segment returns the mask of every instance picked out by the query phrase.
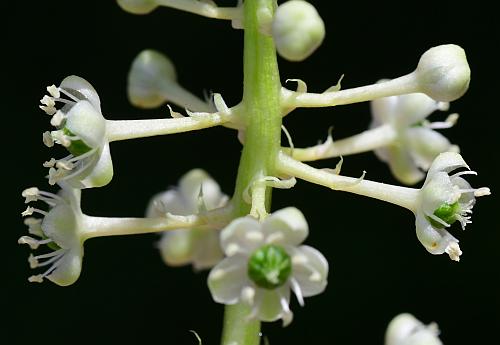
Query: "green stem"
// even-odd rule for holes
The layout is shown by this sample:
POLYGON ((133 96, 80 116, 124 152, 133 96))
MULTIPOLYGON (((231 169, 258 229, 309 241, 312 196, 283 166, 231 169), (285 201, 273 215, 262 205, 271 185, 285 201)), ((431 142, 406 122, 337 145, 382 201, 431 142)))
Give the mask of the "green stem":
MULTIPOLYGON (((280 96, 281 87, 274 43, 272 38, 261 33, 258 27, 265 27, 267 23, 261 21, 270 18, 258 14, 274 12, 274 0, 246 0, 244 4, 244 81, 243 104, 245 116, 245 134, 244 145, 237 176, 235 191, 233 197, 234 217, 244 216, 249 213, 251 206, 243 200, 243 195, 246 189, 257 179, 263 176, 271 176, 276 174, 275 164, 280 147, 281 127, 280 96)), ((260 320, 248 320, 248 306, 241 304, 226 306, 222 341, 222 345, 258 345, 260 341, 259 335, 260 327, 260 320)), ((266 207, 270 208, 271 189, 266 190, 266 207)))

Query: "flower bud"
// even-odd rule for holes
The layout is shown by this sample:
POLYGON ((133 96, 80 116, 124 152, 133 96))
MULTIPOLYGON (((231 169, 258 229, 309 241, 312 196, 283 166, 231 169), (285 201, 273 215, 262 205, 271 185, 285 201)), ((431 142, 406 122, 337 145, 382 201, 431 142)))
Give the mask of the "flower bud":
POLYGON ((325 35, 325 30, 324 23, 314 6, 307 2, 302 0, 291 0, 282 4, 277 8, 272 25, 272 35, 274 39, 278 53, 284 58, 291 61, 302 61, 308 57, 319 47, 323 40, 325 35))
POLYGON ((136 14, 147 14, 153 11, 158 6, 155 0, 117 0, 118 5, 124 10, 131 13, 136 14))
POLYGON ((134 105, 139 107, 150 108, 158 107, 166 101, 162 89, 168 87, 168 84, 176 84, 177 77, 174 65, 166 56, 154 50, 144 50, 133 61, 128 77, 128 95, 130 102, 134 105))
POLYGON ((412 315, 408 313, 402 313, 393 318, 389 324, 385 336, 385 345, 442 345, 442 343, 438 337, 439 331, 436 324, 432 323, 426 326, 412 315))
POLYGON ((447 102, 455 100, 459 98, 465 93, 468 88, 470 80, 470 70, 464 50, 461 47, 451 44, 434 47, 428 50, 421 56, 415 73, 422 92, 433 98, 434 100, 447 102))

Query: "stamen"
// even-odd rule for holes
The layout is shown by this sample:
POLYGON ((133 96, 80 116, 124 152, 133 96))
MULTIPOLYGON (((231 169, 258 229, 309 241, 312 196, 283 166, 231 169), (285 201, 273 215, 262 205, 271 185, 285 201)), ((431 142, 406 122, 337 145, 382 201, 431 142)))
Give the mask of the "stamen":
POLYGON ((458 243, 454 242, 452 242, 446 247, 445 251, 449 256, 451 260, 456 261, 460 261, 460 256, 462 255, 462 251, 461 251, 459 246, 458 243))
POLYGON ((54 98, 50 97, 51 96, 44 95, 42 99, 41 98, 40 103, 48 107, 55 107, 55 103, 54 98))
POLYGON ((45 273, 31 276, 28 279, 29 282, 33 282, 42 283, 44 278, 50 274, 57 268, 61 261, 60 259, 59 261, 55 262, 45 273))
POLYGON ((58 110, 53 116, 50 122, 51 125, 55 127, 59 127, 66 117, 62 111, 58 110))
POLYGON ((25 199, 25 203, 28 203, 33 201, 37 201, 39 196, 40 196, 40 192, 38 188, 36 187, 32 187, 24 190, 23 189, 22 195, 25 199))
POLYGON ((457 177, 464 175, 477 175, 477 172, 473 171, 465 170, 467 171, 461 171, 456 173, 450 176, 452 177, 450 178, 457 177))
POLYGON ((42 139, 45 146, 49 147, 53 147, 54 145, 54 141, 52 136, 50 132, 48 131, 47 131, 43 133, 43 135, 42 139))
POLYGON ((49 259, 41 263, 37 260, 42 256, 39 256, 33 257, 30 255, 32 258, 33 262, 36 262, 36 266, 31 268, 41 267, 46 266, 55 262, 59 260, 63 257, 67 250, 63 249, 61 249, 49 254, 54 254, 56 255, 51 255, 49 259))
POLYGON ((440 224, 441 224, 446 227, 450 227, 450 224, 446 223, 445 221, 433 214, 429 214, 431 215, 428 215, 428 217, 437 222, 440 224))
POLYGON ((60 93, 61 92, 68 97, 74 101, 75 103, 80 101, 80 99, 79 99, 68 91, 63 88, 59 88, 60 93))
POLYGON ((451 114, 446 118, 444 122, 433 122, 427 123, 426 122, 425 127, 432 129, 445 129, 453 127, 457 122, 459 117, 459 113, 454 113, 452 114, 451 114))
POLYGON ((480 188, 479 188, 474 191, 474 195, 475 197, 479 197, 484 196, 491 195, 491 192, 489 188, 487 187, 482 187, 480 188))
POLYGON ((70 171, 71 170, 74 168, 74 164, 69 161, 57 161, 56 163, 56 167, 61 169, 70 171))
POLYGON ((303 306, 304 306, 304 301, 302 292, 301 288, 299 284, 295 278, 291 278, 290 281, 292 291, 294 292, 300 305, 303 306))
POLYGON ((24 224, 29 227, 28 228, 28 232, 33 235, 36 235, 41 237, 43 234, 43 232, 41 228, 41 219, 35 218, 33 217, 29 217, 24 219, 24 224))
POLYGON ((55 107, 52 107, 41 105, 38 107, 43 110, 47 115, 51 115, 51 116, 55 114, 57 110, 55 107))
POLYGON ((41 274, 37 274, 39 275, 33 275, 28 278, 29 283, 30 282, 34 282, 41 283, 43 282, 43 275, 41 274))
POLYGON ((22 216, 27 216, 32 215, 34 211, 34 207, 32 207, 28 206, 26 210, 21 213, 22 216))
POLYGON ((38 240, 33 238, 29 236, 23 236, 18 239, 18 244, 25 244, 29 245, 31 249, 35 250, 36 249, 41 245, 53 242, 53 240, 48 238, 49 239, 42 240, 38 240))
POLYGON ((54 167, 57 162, 54 158, 51 158, 50 160, 43 163, 43 166, 47 168, 51 168, 54 167))
POLYGON ((60 96, 59 88, 54 85, 53 85, 46 87, 47 92, 53 97, 55 98, 59 98, 60 96))
POLYGON ((71 142, 71 140, 61 131, 52 131, 51 134, 53 139, 56 143, 60 144, 65 147, 66 147, 70 146, 71 142))
POLYGON ((30 248, 34 250, 38 248, 41 242, 29 236, 23 236, 18 239, 18 244, 26 244, 30 246, 30 248))
MULTIPOLYGON (((74 170, 75 171, 70 174, 65 175, 65 171, 67 170, 60 170, 62 169, 57 170, 57 175, 54 175, 54 178, 62 180, 65 180, 70 179, 77 175, 86 169, 92 164, 93 164, 94 160, 98 158, 98 157, 93 158, 95 159, 91 159, 87 161, 88 162, 82 161, 85 163, 79 164, 78 168, 74 170)), ((50 176, 50 172, 49 170, 49 174, 50 176)), ((50 185, 50 180, 49 183, 50 185)))

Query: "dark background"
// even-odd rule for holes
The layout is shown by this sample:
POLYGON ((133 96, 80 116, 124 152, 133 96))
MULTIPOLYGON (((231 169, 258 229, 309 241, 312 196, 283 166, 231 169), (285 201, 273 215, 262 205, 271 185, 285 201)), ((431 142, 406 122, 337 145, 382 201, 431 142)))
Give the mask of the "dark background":
MULTIPOLYGON (((42 146, 41 133, 50 128, 47 117, 38 108, 38 100, 44 95, 46 85, 57 84, 67 75, 76 74, 90 80, 100 95, 104 115, 111 120, 168 116, 166 107, 149 112, 131 107, 126 97, 126 77, 130 62, 143 48, 155 48, 169 55, 176 65, 180 83, 201 97, 204 89, 221 93, 230 107, 241 100, 242 70, 242 31, 232 30, 229 23, 162 8, 147 16, 135 16, 121 11, 114 1, 10 1, 2 23, 7 24, 2 50, 4 58, 4 86, 3 168, 7 197, 3 212, 9 223, 3 226, 3 269, 0 300, 4 320, 0 325, 0 344, 198 344, 189 330, 196 330, 205 344, 218 344, 224 307, 213 302, 206 286, 206 273, 193 274, 191 267, 172 269, 164 265, 154 245, 158 235, 92 239, 86 243, 83 272, 76 284, 63 289, 51 283, 31 284, 25 280, 33 273, 27 264, 28 248, 15 243, 26 231, 19 214, 24 208, 20 190, 33 185, 53 191, 43 177, 46 171, 40 164, 52 156, 61 157, 64 152, 42 146)), ((480 199, 474 210, 473 222, 464 233, 456 225, 451 232, 458 237, 464 254, 460 263, 428 254, 415 237, 414 215, 396 206, 299 182, 294 190, 274 192, 273 209, 294 205, 305 213, 312 231, 307 243, 321 250, 330 262, 329 288, 322 295, 307 299, 303 309, 293 300, 294 322, 284 330, 280 323, 264 324, 263 331, 272 344, 382 344, 384 331, 389 320, 399 312, 409 311, 425 322, 438 321, 444 344, 492 344, 498 340, 499 312, 499 249, 498 202, 495 196, 480 199)), ((450 111, 462 114, 457 126, 445 134, 461 147, 464 158, 479 175, 468 180, 475 186, 489 185, 494 193, 498 191, 498 60, 495 56, 499 38, 493 10, 479 1, 469 2, 466 7, 454 1, 366 2, 313 1, 326 23, 327 35, 323 46, 304 63, 291 63, 280 59, 281 78, 303 78, 312 91, 321 91, 332 85, 344 74, 343 89, 371 83, 381 78, 393 78, 413 70, 421 53, 435 45, 454 42, 465 48, 472 71, 471 87, 465 96, 452 104, 450 111)), ((182 174, 194 167, 205 168, 229 195, 232 191, 241 147, 231 129, 217 128, 198 132, 111 144, 116 176, 107 187, 84 191, 82 203, 85 214, 109 216, 141 216, 151 195, 175 183, 182 174)), ((366 129, 371 119, 367 102, 338 108, 296 111, 284 120, 297 146, 312 145, 326 136, 328 126, 335 125, 334 137, 341 138, 366 129)), ((344 159, 343 174, 358 177, 364 169, 369 179, 391 183, 397 183, 371 152, 344 159)), ((333 168, 337 160, 328 160, 315 166, 333 168)), ((237 1, 217 1, 223 5, 232 5, 237 1)))

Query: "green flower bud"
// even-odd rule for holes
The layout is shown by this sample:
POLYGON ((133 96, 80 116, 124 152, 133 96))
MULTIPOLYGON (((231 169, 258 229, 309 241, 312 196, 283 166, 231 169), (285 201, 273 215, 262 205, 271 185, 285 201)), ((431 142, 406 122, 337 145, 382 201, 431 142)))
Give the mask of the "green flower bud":
POLYGON ((325 35, 325 30, 324 23, 314 6, 307 2, 302 0, 292 0, 284 3, 277 8, 272 25, 272 35, 274 39, 278 53, 284 58, 291 61, 302 61, 308 57, 319 47, 323 40, 325 35))
POLYGON ((155 0, 117 0, 118 5, 124 10, 131 13, 136 14, 147 14, 153 11, 158 6, 155 0))

